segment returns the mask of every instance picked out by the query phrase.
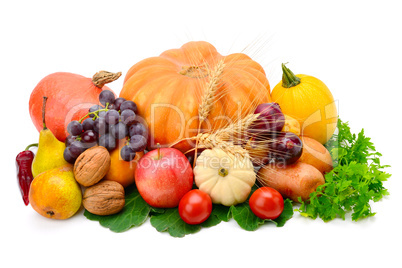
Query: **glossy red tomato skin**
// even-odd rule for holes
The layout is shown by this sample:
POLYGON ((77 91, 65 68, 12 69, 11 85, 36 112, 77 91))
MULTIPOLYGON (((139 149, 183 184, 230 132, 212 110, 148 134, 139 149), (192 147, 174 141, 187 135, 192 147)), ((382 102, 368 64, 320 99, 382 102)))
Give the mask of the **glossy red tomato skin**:
POLYGON ((199 224, 203 222, 208 219, 212 211, 212 202, 210 197, 208 194, 197 189, 195 189, 188 192, 184 195, 180 201, 178 209, 179 210, 179 214, 183 221, 189 224, 199 224))
POLYGON ((249 204, 252 211, 256 216, 262 219, 268 219, 273 220, 279 217, 283 211, 284 207, 284 201, 282 195, 276 190, 272 188, 268 187, 261 187, 254 192, 251 196, 249 200, 249 204))

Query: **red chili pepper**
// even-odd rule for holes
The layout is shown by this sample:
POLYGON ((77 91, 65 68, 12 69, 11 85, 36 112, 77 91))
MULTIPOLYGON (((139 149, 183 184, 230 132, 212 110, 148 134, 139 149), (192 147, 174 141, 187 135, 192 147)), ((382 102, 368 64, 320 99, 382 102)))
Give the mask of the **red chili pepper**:
POLYGON ((27 205, 29 204, 29 200, 28 197, 29 193, 30 185, 33 179, 31 168, 34 157, 34 153, 33 152, 29 150, 29 148, 34 146, 38 146, 38 144, 31 144, 23 151, 18 154, 16 158, 16 162, 17 176, 19 186, 24 203, 27 205))

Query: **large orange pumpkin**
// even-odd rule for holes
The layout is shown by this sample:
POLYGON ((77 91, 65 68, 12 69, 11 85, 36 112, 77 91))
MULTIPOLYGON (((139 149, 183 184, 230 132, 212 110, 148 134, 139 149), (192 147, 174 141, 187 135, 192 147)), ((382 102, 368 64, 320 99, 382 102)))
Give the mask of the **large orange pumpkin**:
MULTIPOLYGON (((223 56, 217 52, 216 48, 207 42, 201 41, 195 41, 184 44, 181 48, 164 51, 159 57, 153 57, 142 60, 130 68, 126 75, 124 84, 119 97, 134 101, 138 106, 139 115, 145 120, 149 128, 150 137, 148 145, 148 149, 155 149, 157 142, 163 146, 169 146, 184 138, 192 137, 197 134, 199 123, 198 113, 201 100, 210 77, 217 64, 223 61, 224 65, 223 72, 220 77, 212 108, 207 119, 201 124, 201 132, 214 130, 240 119, 255 109, 256 105, 267 102, 271 102, 270 91, 270 86, 262 66, 243 53, 237 53, 223 56)), ((186 141, 178 143, 174 147, 184 152, 195 146, 186 141)))
POLYGON ((99 95, 102 90, 111 90, 103 84, 116 80, 122 73, 113 73, 102 71, 94 75, 93 79, 76 74, 65 72, 57 72, 49 75, 43 78, 32 91, 29 102, 29 110, 31 118, 38 131, 42 130, 43 126, 42 113, 42 104, 44 95, 48 97, 46 108, 46 125, 59 141, 64 142, 68 134, 66 130, 69 122, 73 120, 78 120, 87 114, 90 107, 95 104, 99 103, 99 95))

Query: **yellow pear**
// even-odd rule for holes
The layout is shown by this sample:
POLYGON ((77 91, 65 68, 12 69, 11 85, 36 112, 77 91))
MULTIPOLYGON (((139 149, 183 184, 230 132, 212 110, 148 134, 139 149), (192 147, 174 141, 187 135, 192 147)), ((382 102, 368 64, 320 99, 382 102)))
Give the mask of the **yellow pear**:
POLYGON ((32 173, 34 178, 38 176, 41 173, 48 170, 68 164, 65 160, 63 154, 66 147, 64 143, 59 141, 53 134, 46 126, 45 121, 45 110, 47 97, 44 97, 42 111, 43 124, 43 128, 40 132, 38 148, 37 152, 34 159, 32 163, 32 173))
POLYGON ((66 165, 43 172, 34 179, 31 184, 29 194, 29 201, 34 210, 44 217, 55 219, 66 219, 71 217, 80 209, 82 202, 82 192, 80 187, 76 181, 73 174, 73 167, 70 163, 66 165))

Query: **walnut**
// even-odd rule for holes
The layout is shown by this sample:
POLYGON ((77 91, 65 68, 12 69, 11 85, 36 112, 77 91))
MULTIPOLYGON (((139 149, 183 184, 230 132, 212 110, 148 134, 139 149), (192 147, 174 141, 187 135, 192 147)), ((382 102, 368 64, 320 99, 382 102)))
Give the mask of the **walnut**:
POLYGON ((77 182, 83 186, 88 187, 93 185, 100 181, 107 173, 110 167, 111 161, 110 155, 107 149, 101 146, 95 146, 83 152, 77 159, 74 165, 74 175, 77 182))
POLYGON ((117 213, 122 210, 125 204, 125 194, 123 186, 117 182, 108 180, 102 180, 102 181, 90 187, 86 188, 83 197, 83 205, 87 211, 93 214, 100 215, 109 215, 117 213))

